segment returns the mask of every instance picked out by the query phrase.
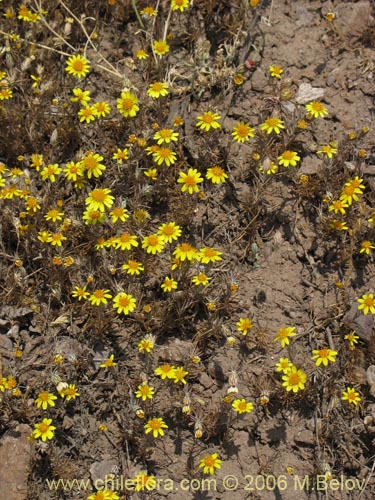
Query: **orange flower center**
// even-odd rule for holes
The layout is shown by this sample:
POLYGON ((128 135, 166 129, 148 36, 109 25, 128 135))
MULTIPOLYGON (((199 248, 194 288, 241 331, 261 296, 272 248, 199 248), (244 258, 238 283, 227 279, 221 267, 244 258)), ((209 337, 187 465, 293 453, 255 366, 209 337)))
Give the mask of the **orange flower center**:
POLYGON ((94 297, 100 299, 104 298, 104 291, 102 290, 95 290, 93 293, 94 297))
POLYGON ((298 385, 300 381, 300 377, 298 373, 292 373, 289 377, 290 386, 291 385, 298 385))
POLYGON ((212 124, 210 123, 214 122, 214 119, 212 115, 207 113, 202 116, 202 121, 208 124, 212 124))
POLYGON ((124 110, 130 110, 132 108, 133 104, 133 100, 129 98, 125 98, 123 99, 122 100, 121 105, 124 110))
POLYGON ((151 429, 155 430, 159 430, 161 428, 161 424, 157 419, 153 419, 149 422, 149 427, 150 425, 151 429))
POLYGON ((82 60, 78 59, 73 62, 72 67, 75 71, 80 72, 82 72, 84 68, 84 64, 82 60))
POLYGON ((245 411, 247 408, 247 403, 243 401, 242 400, 239 404, 238 402, 238 409, 242 411, 245 411))
POLYGON ((187 175, 185 179, 185 184, 187 184, 189 186, 195 186, 196 184, 196 180, 194 176, 187 175))
POLYGON ((327 358, 329 356, 329 352, 328 349, 321 349, 318 353, 320 358, 327 358))
POLYGON ((153 84, 152 83, 151 90, 155 92, 160 92, 162 91, 164 87, 162 83, 161 82, 157 82, 153 84))
POLYGON ((158 151, 159 156, 165 159, 170 157, 172 152, 171 151, 169 148, 159 148, 158 151))
POLYGON ((246 125, 239 125, 236 130, 238 136, 245 137, 246 137, 249 131, 249 127, 246 125))
POLYGON ((120 297, 118 302, 121 307, 123 307, 127 308, 130 304, 130 299, 128 297, 124 296, 120 297))
POLYGON ((102 202, 104 201, 106 197, 106 193, 102 190, 101 190, 97 189, 99 190, 95 190, 91 193, 91 197, 94 201, 98 202, 102 202))
POLYGON ((48 431, 49 427, 49 425, 45 423, 41 423, 40 425, 39 423, 39 429, 42 434, 46 433, 48 431))
POLYGON ((148 245, 151 246, 157 246, 159 242, 159 239, 155 236, 150 236, 148 239, 148 245))
POLYGON ((214 466, 215 461, 213 457, 209 456, 205 458, 204 462, 207 467, 211 467, 214 466))
POLYGON ((364 304, 369 307, 370 307, 370 308, 374 306, 375 302, 374 298, 368 297, 364 300, 364 304))

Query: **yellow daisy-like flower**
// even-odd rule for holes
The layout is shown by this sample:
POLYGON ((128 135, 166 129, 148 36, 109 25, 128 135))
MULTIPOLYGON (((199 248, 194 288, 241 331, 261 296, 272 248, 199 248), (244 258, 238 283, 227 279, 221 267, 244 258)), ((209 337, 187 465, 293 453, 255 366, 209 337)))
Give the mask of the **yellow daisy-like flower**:
POLYGON ((153 43, 153 49, 156 55, 161 56, 162 56, 168 53, 170 49, 170 48, 167 42, 163 40, 155 40, 153 43))
POLYGON ((303 390, 305 388, 306 378, 307 378, 306 373, 302 370, 293 365, 282 377, 283 382, 282 384, 288 392, 292 391, 296 394, 299 390, 303 390))
POLYGON ((235 412, 240 414, 247 413, 251 412, 253 409, 253 403, 249 402, 244 399, 237 399, 233 401, 232 406, 232 407, 235 412))
POLYGON ((82 218, 85 222, 85 224, 90 224, 94 225, 98 223, 102 223, 104 221, 105 217, 105 213, 102 212, 98 210, 94 210, 88 209, 84 211, 82 218))
POLYGON ((58 164, 49 164, 48 166, 43 169, 40 173, 41 176, 44 181, 48 180, 52 183, 56 182, 57 178, 57 177, 62 171, 58 164))
POLYGON ((212 279, 205 274, 206 273, 200 272, 197 274, 199 275, 193 276, 192 281, 196 286, 206 286, 209 282, 212 279))
POLYGON ((220 469, 221 467, 222 460, 218 459, 218 455, 219 454, 215 453, 214 454, 208 455, 204 457, 200 460, 199 467, 203 469, 203 473, 212 475, 215 474, 216 469, 220 469))
POLYGON ((189 168, 187 173, 183 172, 179 172, 179 177, 177 183, 183 184, 181 188, 182 193, 187 191, 190 195, 199 192, 198 184, 203 182, 204 178, 203 180, 199 171, 195 169, 189 168))
POLYGON ((71 55, 68 60, 65 69, 68 73, 79 78, 85 77, 89 73, 90 69, 90 65, 88 60, 84 56, 78 55, 71 55))
POLYGON ((42 408, 43 410, 47 410, 49 406, 53 407, 55 406, 55 402, 54 402, 57 398, 56 396, 48 392, 44 391, 40 393, 35 401, 38 408, 42 408))
POLYGON ((357 175, 356 177, 348 180, 345 184, 345 186, 350 186, 360 191, 364 190, 366 187, 363 183, 363 179, 359 178, 357 175))
POLYGON ((114 198, 111 194, 111 190, 107 188, 97 188, 92 191, 88 195, 85 200, 86 205, 89 210, 98 210, 104 212, 106 208, 111 208, 114 202, 114 198))
POLYGON ((86 300, 90 295, 90 294, 86 289, 86 285, 82 287, 76 285, 72 292, 72 296, 80 301, 81 300, 86 300))
POLYGON ((76 385, 72 384, 61 383, 65 385, 64 386, 60 392, 59 388, 57 388, 57 389, 60 395, 68 401, 69 401, 76 398, 76 397, 80 396, 80 394, 77 390, 76 385))
POLYGON ((146 249, 146 252, 154 255, 163 251, 165 244, 165 240, 163 236, 159 234, 153 234, 143 238, 142 244, 142 248, 146 249))
POLYGON ((323 154, 327 156, 327 158, 331 159, 333 155, 337 153, 337 149, 336 147, 332 147, 330 144, 325 144, 327 145, 322 146, 320 150, 316 152, 318 153, 316 154, 323 154))
POLYGON ((72 161, 68 163, 67 162, 66 166, 63 171, 64 171, 64 176, 70 181, 76 182, 79 177, 82 177, 83 173, 82 165, 80 163, 76 163, 72 161))
POLYGON ((174 369, 176 368, 172 365, 168 364, 163 364, 155 369, 154 372, 156 375, 160 376, 162 380, 169 379, 173 378, 174 374, 174 369))
POLYGON ((160 436, 164 436, 165 432, 164 433, 164 429, 167 429, 168 427, 162 418, 152 418, 144 425, 145 433, 147 434, 152 432, 154 438, 158 438, 160 436))
POLYGON ((277 336, 273 340, 276 341, 280 340, 282 348, 283 348, 287 345, 289 345, 289 339, 290 337, 294 337, 296 335, 295 331, 295 327, 283 327, 278 330, 277 336))
POLYGON ((153 160, 159 165, 165 163, 168 167, 176 162, 176 153, 167 147, 159 147, 157 151, 151 156, 153 156, 153 160))
POLYGON ((239 121, 233 128, 232 134, 231 134, 235 141, 242 143, 249 140, 254 137, 254 128, 251 127, 249 123, 246 123, 242 121, 239 121))
POLYGON ((212 262, 216 262, 222 260, 222 252, 210 247, 205 247, 201 249, 200 250, 199 254, 200 256, 200 260, 202 264, 208 264, 212 262))
POLYGON ((372 242, 368 240, 365 240, 361 242, 360 253, 366 253, 368 256, 371 252, 371 250, 375 249, 375 247, 372 243, 372 242))
POLYGON ((352 387, 347 387, 345 391, 343 391, 342 396, 342 400, 344 401, 348 401, 348 403, 357 406, 358 404, 361 400, 361 398, 358 392, 352 387))
POLYGON ((12 98, 13 96, 13 94, 12 90, 7 87, 2 87, 4 88, 0 88, 0 100, 7 100, 12 98))
POLYGON ((97 118, 97 114, 95 106, 90 106, 86 105, 81 108, 78 113, 78 117, 79 117, 81 123, 86 122, 84 123, 89 123, 93 121, 97 118))
POLYGON ((175 249, 173 253, 173 256, 180 261, 184 261, 187 260, 191 262, 195 260, 199 261, 200 259, 200 255, 197 249, 188 243, 184 242, 175 249))
POLYGON ((182 232, 180 226, 176 225, 175 221, 170 223, 166 223, 159 226, 157 234, 161 235, 164 239, 165 243, 171 243, 176 240, 181 236, 182 232))
POLYGON ((168 85, 164 82, 156 81, 158 82, 151 83, 148 88, 147 93, 151 98, 156 99, 163 97, 168 95, 168 85))
POLYGON ((142 401, 146 401, 148 399, 152 399, 155 391, 155 389, 147 384, 146 382, 141 383, 143 384, 138 385, 137 391, 135 393, 136 397, 142 399, 142 401))
POLYGON ((62 242, 68 239, 61 233, 53 233, 50 235, 50 239, 49 244, 50 242, 52 246, 62 246, 62 242))
POLYGON ((359 200, 359 196, 357 195, 362 195, 362 190, 352 185, 345 185, 340 196, 340 200, 346 203, 350 206, 354 201, 358 201, 359 200))
POLYGON ((171 0, 171 7, 172 11, 176 11, 178 10, 182 12, 189 6, 189 0, 171 0))
POLYGON ((64 213, 55 208, 54 209, 50 209, 44 216, 44 217, 47 221, 51 220, 52 222, 61 221, 64 215, 64 213))
POLYGON ((280 358, 278 363, 276 365, 276 371, 279 372, 287 373, 293 366, 293 363, 287 358, 280 358))
POLYGON ((154 348, 155 344, 155 337, 151 335, 147 335, 139 342, 138 346, 138 350, 141 352, 146 353, 150 353, 153 348, 154 348))
POLYGON ((51 233, 48 231, 41 231, 39 232, 38 233, 38 237, 37 235, 38 240, 42 242, 43 243, 50 243, 51 241, 51 233))
POLYGON ((97 289, 92 292, 88 298, 89 302, 93 305, 95 306, 99 306, 102 304, 107 304, 107 299, 111 299, 112 295, 110 294, 110 290, 104 289, 97 289))
POLYGON ((355 333, 353 330, 352 332, 344 336, 344 340, 348 340, 350 350, 354 350, 355 348, 355 344, 359 343, 358 342, 359 336, 355 335, 355 333))
POLYGON ((285 129, 284 122, 280 119, 275 117, 271 117, 264 121, 265 122, 260 125, 260 129, 270 134, 273 132, 277 133, 275 134, 279 134, 281 133, 281 129, 285 129))
POLYGON ((110 106, 107 102, 101 101, 94 104, 93 107, 94 108, 96 112, 96 116, 100 118, 103 117, 107 116, 110 112, 111 110, 110 106))
POLYGON ((100 154, 92 153, 91 151, 86 153, 85 157, 79 162, 80 166, 85 173, 86 171, 89 180, 93 175, 96 179, 101 176, 106 168, 101 162, 103 158, 100 154))
POLYGON ((114 362, 114 354, 111 354, 110 357, 104 360, 103 363, 100 364, 100 368, 108 368, 116 366, 117 364, 118 363, 114 362))
POLYGON ((180 382, 185 385, 186 383, 185 377, 188 375, 188 371, 187 371, 183 368, 185 367, 180 366, 174 367, 170 378, 175 382, 173 383, 178 383, 180 382))
POLYGON ((178 141, 179 133, 174 131, 173 129, 171 129, 163 128, 159 130, 154 134, 153 139, 156 140, 158 145, 165 143, 167 144, 174 140, 174 142, 178 141))
POLYGON ((300 160, 300 158, 296 152, 287 150, 288 151, 283 152, 280 156, 278 156, 279 165, 286 167, 292 166, 296 166, 298 161, 300 160))
POLYGON ((127 263, 126 263, 121 266, 123 270, 124 270, 130 275, 139 275, 143 270, 144 272, 144 267, 142 263, 134 260, 128 260, 127 263))
POLYGON ((324 366, 328 366, 329 362, 334 362, 336 361, 337 351, 332 350, 328 348, 322 348, 324 349, 314 350, 312 351, 313 355, 311 359, 315 361, 316 366, 320 366, 322 363, 324 366))
POLYGON ((348 230, 348 227, 346 221, 342 221, 335 219, 329 224, 330 228, 339 231, 343 231, 348 230))
POLYGON ((216 113, 210 111, 208 111, 197 117, 197 121, 196 126, 203 130, 207 132, 212 128, 213 129, 217 129, 221 128, 221 124, 217 121, 221 119, 221 116, 216 113))
POLYGON ((209 167, 206 174, 206 178, 212 182, 213 184, 217 184, 224 183, 228 177, 223 168, 219 166, 209 167))
POLYGON ((119 500, 119 497, 114 491, 106 489, 102 489, 96 493, 89 496, 87 500, 119 500))
POLYGON ((131 295, 124 292, 121 292, 113 298, 113 308, 115 308, 116 309, 118 314, 122 314, 127 315, 131 313, 135 309, 136 305, 136 299, 131 295))
POLYGON ((162 290, 167 293, 173 291, 171 290, 177 289, 177 285, 178 285, 177 281, 176 281, 171 278, 167 276, 168 277, 165 277, 164 281, 161 285, 162 290))
POLYGON ((240 317, 238 322, 236 323, 238 331, 242 332, 243 335, 246 336, 249 330, 253 328, 253 325, 251 319, 247 317, 245 318, 240 317))
POLYGON ((114 248, 119 249, 123 251, 131 250, 133 246, 137 247, 139 243, 138 244, 137 237, 134 235, 129 234, 131 233, 121 233, 120 235, 116 237, 114 241, 111 243, 116 247, 114 248))
POLYGON ((135 475, 135 476, 132 480, 132 481, 135 485, 135 491, 143 491, 145 490, 150 491, 154 489, 155 489, 156 483, 155 476, 151 475, 148 475, 146 472, 142 471, 135 475))
POLYGON ((276 65, 271 65, 269 68, 270 74, 271 76, 276 78, 281 79, 281 76, 283 72, 283 70, 280 66, 276 65))
POLYGON ((56 427, 52 425, 52 419, 43 418, 42 422, 34 424, 35 429, 33 431, 33 435, 34 439, 41 438, 44 443, 47 439, 49 440, 53 439, 54 435, 54 431, 56 427))
POLYGON ((72 102, 79 102, 82 106, 86 106, 90 101, 91 99, 89 90, 83 90, 79 88, 76 88, 72 89, 72 91, 75 97, 71 97, 70 100, 72 102))
POLYGON ((345 209, 349 207, 349 205, 341 200, 334 200, 329 206, 328 210, 330 211, 334 211, 334 213, 338 213, 345 214, 346 210, 345 209))
POLYGON ((123 222, 124 222, 129 218, 129 214, 127 210, 125 208, 121 207, 115 207, 111 210, 110 215, 112 223, 117 223, 118 221, 123 222))
POLYGON ((305 107, 309 114, 310 114, 315 118, 323 117, 324 118, 327 114, 328 116, 328 111, 326 107, 319 101, 313 101, 309 103, 305 106, 305 107))
POLYGON ((121 94, 120 98, 117 99, 117 108, 120 113, 126 118, 130 117, 131 118, 136 116, 139 110, 138 101, 137 97, 132 93, 124 90, 121 94))
POLYGON ((136 58, 140 60, 144 60, 148 58, 149 56, 145 50, 141 49, 140 49, 135 52, 135 54, 136 58))
POLYGON ((358 306, 358 310, 362 311, 366 315, 370 312, 371 314, 375 314, 375 301, 374 294, 370 293, 368 294, 363 294, 357 301, 360 305, 358 306))
POLYGON ((150 168, 144 172, 144 175, 153 181, 156 181, 158 176, 158 172, 156 168, 150 168))

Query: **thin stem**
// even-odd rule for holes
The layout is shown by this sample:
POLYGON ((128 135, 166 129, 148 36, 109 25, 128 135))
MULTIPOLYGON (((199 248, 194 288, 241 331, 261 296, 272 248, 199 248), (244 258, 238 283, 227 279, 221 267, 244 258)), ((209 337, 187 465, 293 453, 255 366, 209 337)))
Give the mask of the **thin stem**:
MULTIPOLYGON (((69 57, 70 55, 72 55, 54 48, 52 48, 43 44, 38 43, 19 37, 19 41, 20 40, 34 46, 38 47, 54 52, 58 53, 64 56, 69 57)), ((4 35, 4 36, 8 37, 12 36, 8 33, 4 32, 0 30, 0 34, 4 35)))
POLYGON ((71 49, 74 51, 77 50, 60 35, 49 25, 42 13, 42 9, 41 4, 36 1, 38 0, 34 0, 35 5, 41 20, 44 25, 60 40, 71 49))
POLYGON ((142 29, 145 30, 145 27, 140 15, 136 4, 136 0, 133 0, 131 1, 133 9, 136 15, 138 21, 142 29))

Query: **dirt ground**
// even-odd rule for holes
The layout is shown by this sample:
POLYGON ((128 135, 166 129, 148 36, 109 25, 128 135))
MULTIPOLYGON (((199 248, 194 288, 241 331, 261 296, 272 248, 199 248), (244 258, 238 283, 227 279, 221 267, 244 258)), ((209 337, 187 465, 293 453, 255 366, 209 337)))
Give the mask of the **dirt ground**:
POLYGON ((375 314, 359 312, 357 298, 375 291, 374 253, 359 252, 363 241, 375 242, 374 208, 375 190, 374 125, 375 3, 367 1, 272 0, 253 6, 246 0, 194 0, 184 12, 169 12, 170 0, 155 2, 108 1, 25 2, 28 8, 42 17, 34 23, 16 19, 22 2, 4 1, 0 3, 1 66, 13 96, 0 102, 0 161, 9 169, 2 174, 0 356, 0 482, 8 500, 85 499, 96 493, 99 478, 122 499, 213 500, 371 499, 375 497, 375 332, 375 314), (46 164, 68 165, 90 151, 100 154, 107 168, 102 176, 89 178, 80 190, 61 174, 56 182, 43 181, 31 162, 31 154, 43 154, 46 164), (131 216, 123 223, 84 224, 82 216, 89 191, 106 186, 131 216), (90 291, 108 288, 113 296, 123 290, 136 298, 137 306, 129 315, 118 314, 111 304, 96 306, 72 296, 74 287, 83 285, 90 291), (180 137, 174 148, 178 159, 171 167, 158 166, 146 152, 157 129, 174 126, 180 137), (90 90, 93 102, 108 101, 112 113, 91 123, 79 123, 79 105, 70 101, 74 87, 90 90), (173 221, 182 228, 182 236, 158 255, 146 253, 140 242, 162 224, 173 221), (221 259, 210 264, 186 262, 171 271, 172 253, 181 242, 222 252, 221 259), (59 227, 43 217, 56 203, 71 221, 61 248, 40 242, 37 232, 59 227), (285 356, 307 375, 306 386, 297 392, 286 391, 275 365, 285 356), (349 180, 358 176, 366 187, 344 216, 328 209, 349 180), (139 246, 130 252, 95 247, 99 238, 108 239, 126 230, 138 236, 139 246), (116 100, 125 88, 138 95, 140 112, 134 118, 125 118, 116 110, 116 100), (90 61, 90 74, 79 80, 65 71, 67 57, 74 49, 90 61), (206 180, 193 195, 181 192, 178 172, 196 168, 206 180), (153 490, 136 492, 125 488, 123 481, 143 471, 159 481, 153 490), (273 176, 261 171, 286 150, 296 151, 300 157, 297 167, 280 167, 273 176), (154 370, 164 363, 185 367, 186 384, 161 379, 154 370), (197 117, 209 109, 219 115, 221 128, 205 132, 196 127, 197 117), (56 429, 52 440, 30 439, 37 422, 50 417, 56 429), (242 144, 233 140, 232 129, 239 121, 250 122, 255 136, 242 144), (282 117, 287 127, 281 134, 266 134, 258 127, 270 116, 282 117), (144 425, 153 417, 163 418, 168 427, 163 438, 145 434, 144 425), (311 352, 325 347, 337 352, 336 362, 317 367, 311 352), (216 453, 222 463, 214 475, 204 474, 199 464, 203 457, 216 453), (167 81, 170 94, 157 100, 146 95, 150 82, 167 81), (204 177, 211 166, 220 165, 229 176, 225 183, 214 185, 204 177), (152 41, 163 38, 166 22, 170 52, 161 58, 151 52, 152 41), (130 257, 142 262, 146 270, 138 276, 128 276, 120 267, 130 257), (325 118, 306 117, 306 103, 319 100, 329 111, 325 118), (41 390, 56 394, 55 406, 44 411, 34 403, 41 390), (138 386, 145 381, 156 390, 153 398, 143 402, 134 396, 138 386), (295 327, 295 335, 283 349, 275 338, 281 327, 295 327), (74 384, 80 395, 69 401, 58 393, 60 382, 74 384), (235 398, 252 402, 253 411, 237 415, 232 406, 235 398), (341 399, 346 388, 354 387, 362 400, 356 406, 341 399), (148 355, 137 348, 145 335, 155 335, 155 346, 148 355), (337 154, 327 160, 317 152, 325 144, 337 142, 337 154), (178 281, 177 289, 165 294, 159 287, 167 275, 178 281), (212 278, 207 286, 195 286, 190 279, 200 271, 212 278), (240 318, 250 318, 254 326, 244 336, 236 325, 240 318), (30 191, 28 195, 11 197, 3 191, 11 185, 30 191), (130 155, 122 164, 113 159, 113 152, 126 146, 130 155), (32 194, 41 205, 35 212, 25 209, 25 199, 32 194), (334 219, 347 221, 348 229, 341 231, 329 227, 334 219), (158 179, 152 182, 143 172, 157 166, 158 179), (284 69, 280 79, 270 76, 270 65, 284 69), (156 17, 140 13, 147 5, 158 8, 156 17), (136 51, 142 48, 150 54, 147 60, 137 60, 136 51), (352 349, 345 336, 353 332, 359 337, 352 349), (99 366, 113 354, 116 366, 105 368, 99 366), (14 377, 18 390, 7 386, 8 377, 14 377), (30 75, 41 76, 35 87, 30 75), (242 74, 242 85, 233 81, 242 74), (77 483, 54 483, 60 479, 77 483), (2 15, 13 10, 15 17, 2 15))

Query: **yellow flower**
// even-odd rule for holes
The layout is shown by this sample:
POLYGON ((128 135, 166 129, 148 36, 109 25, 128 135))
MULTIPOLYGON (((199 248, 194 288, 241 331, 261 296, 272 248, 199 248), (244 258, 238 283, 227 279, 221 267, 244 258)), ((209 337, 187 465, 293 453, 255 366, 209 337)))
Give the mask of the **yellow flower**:
POLYGON ((87 176, 89 180, 93 175, 96 179, 101 176, 106 168, 102 163, 99 163, 104 159, 101 155, 88 151, 85 156, 79 163, 79 164, 83 171, 87 172, 87 176))
POLYGON ((328 113, 327 108, 319 101, 312 101, 305 106, 306 110, 315 118, 324 117, 329 114, 328 113))
POLYGON ((164 82, 156 81, 158 82, 151 83, 148 88, 147 93, 151 98, 157 99, 164 96, 168 95, 168 85, 164 82))
POLYGON ((180 237, 182 232, 180 226, 176 225, 175 221, 170 223, 166 223, 159 226, 157 234, 161 235, 164 239, 165 244, 166 243, 171 243, 176 240, 180 237))
POLYGON ((75 88, 71 90, 73 91, 74 97, 71 97, 70 100, 72 102, 79 102, 82 106, 86 106, 89 102, 91 100, 90 95, 90 91, 88 90, 85 91, 79 88, 75 88))
POLYGON ((111 354, 109 358, 105 359, 101 365, 100 363, 100 368, 108 368, 116 366, 117 364, 118 363, 114 362, 114 354, 111 354))
POLYGON ((322 348, 324 349, 314 350, 312 351, 313 355, 311 359, 315 361, 316 366, 320 366, 322 363, 324 366, 328 366, 329 362, 335 362, 336 360, 335 358, 338 353, 335 351, 328 348, 322 348))
POLYGON ((193 275, 192 281, 196 286, 200 286, 198 285, 204 286, 208 284, 211 279, 211 278, 202 272, 199 272, 198 275, 194 276, 193 275))
POLYGON ((51 233, 48 231, 41 231, 39 232, 38 233, 38 240, 42 242, 43 243, 50 243, 51 241, 51 233))
POLYGON ((188 243, 183 243, 177 247, 176 248, 173 253, 174 257, 179 260, 182 261, 188 260, 189 261, 200 260, 200 256, 196 248, 191 245, 188 243))
POLYGON ((96 289, 89 297, 88 299, 92 305, 96 306, 100 306, 102 304, 107 304, 107 299, 111 299, 112 295, 110 294, 110 290, 106 289, 96 289))
POLYGON ((343 231, 348 230, 348 227, 346 222, 344 221, 340 221, 336 219, 334 219, 330 224, 330 228, 339 231, 343 231))
POLYGON ((143 384, 138 385, 137 391, 135 393, 136 397, 142 399, 142 401, 146 401, 148 399, 152 399, 155 389, 147 384, 146 382, 141 383, 143 384))
POLYGON ((283 327, 278 330, 277 336, 274 339, 274 341, 280 340, 282 348, 283 348, 287 345, 289 345, 289 337, 293 337, 296 335, 295 331, 295 327, 283 327))
POLYGON ((254 128, 251 127, 249 123, 246 123, 242 121, 239 121, 236 126, 233 127, 232 136, 234 140, 240 143, 244 143, 245 141, 249 141, 249 139, 254 137, 254 128))
POLYGON ((172 11, 175 11, 180 10, 182 13, 189 5, 189 0, 171 0, 171 5, 172 11))
POLYGON ((91 294, 87 291, 86 290, 86 285, 82 287, 76 285, 72 292, 72 296, 80 301, 81 299, 86 300, 90 295, 91 294))
POLYGON ((318 153, 316 154, 325 154, 328 158, 332 158, 333 155, 337 153, 337 148, 333 147, 329 144, 325 144, 327 145, 322 146, 320 150, 316 152, 318 153))
POLYGON ((177 281, 176 281, 171 278, 167 277, 165 277, 164 281, 161 285, 162 290, 165 292, 170 292, 175 289, 177 289, 177 285, 178 285, 177 281))
POLYGON ((179 177, 177 183, 183 184, 181 189, 182 193, 187 191, 191 195, 195 193, 199 192, 198 184, 204 182, 199 171, 195 169, 189 168, 187 173, 183 172, 179 172, 179 177))
POLYGON ((167 364, 163 364, 155 369, 154 372, 156 375, 160 376, 162 380, 165 380, 166 378, 171 379, 174 375, 174 371, 175 367, 173 365, 167 364))
POLYGON ((103 489, 96 493, 89 496, 87 500, 119 500, 119 498, 117 494, 111 490, 103 489))
POLYGON ((159 147, 157 151, 153 154, 153 159, 159 166, 160 164, 165 163, 169 168, 169 166, 174 164, 176 160, 176 153, 167 147, 159 147))
POLYGON ((233 78, 233 82, 238 86, 243 84, 244 82, 244 78, 242 74, 238 73, 236 73, 233 78))
POLYGON ((207 264, 211 262, 216 262, 222 260, 221 256, 222 252, 210 247, 205 247, 201 249, 200 248, 199 257, 200 255, 200 260, 203 264, 207 264))
POLYGON ((103 222, 105 218, 105 214, 102 212, 98 210, 92 210, 88 209, 84 211, 82 219, 84 220, 86 224, 92 224, 94 225, 98 223, 102 223, 103 222))
POLYGON ((126 271, 128 275, 139 275, 143 270, 144 272, 144 267, 142 263, 134 260, 128 260, 127 263, 122 265, 122 269, 126 271))
POLYGON ((85 122, 88 123, 95 120, 97 116, 97 114, 95 106, 91 106, 85 105, 78 112, 78 116, 80 120, 81 123, 85 122))
POLYGON ((135 310, 136 304, 136 299, 131 295, 124 292, 120 293, 114 297, 113 302, 113 308, 115 308, 116 309, 118 314, 122 313, 126 315, 130 313, 135 310))
POLYGON ((269 134, 270 134, 274 131, 276 134, 280 134, 281 130, 281 129, 285 129, 284 123, 281 119, 274 117, 270 117, 269 119, 265 120, 265 122, 260 125, 260 130, 265 131, 269 134))
POLYGON ((113 223, 117 223, 118 221, 123 222, 125 222, 129 217, 128 211, 124 208, 120 207, 115 207, 110 211, 111 220, 113 223))
POLYGON ((129 150, 126 148, 122 149, 118 148, 116 153, 114 153, 112 158, 116 160, 120 164, 122 164, 123 160, 128 160, 128 156, 129 150))
POLYGON ((276 365, 276 371, 279 372, 287 373, 293 366, 293 365, 288 358, 280 358, 278 363, 276 365))
POLYGON ((360 305, 358 306, 358 310, 362 310, 365 315, 366 315, 370 312, 372 313, 370 314, 375 314, 375 299, 373 293, 368 293, 370 294, 363 294, 357 301, 360 305))
POLYGON ((372 243, 372 242, 368 240, 365 240, 361 242, 360 254, 361 253, 363 253, 370 254, 372 249, 375 249, 375 247, 372 243))
POLYGON ((76 386, 73 384, 69 384, 63 383, 62 382, 63 386, 62 390, 59 390, 59 385, 57 389, 62 398, 66 398, 67 401, 71 401, 69 400, 74 399, 79 396, 80 396, 79 391, 78 393, 76 386))
POLYGON ((82 167, 80 163, 76 163, 72 161, 68 163, 67 163, 65 168, 64 171, 64 176, 70 181, 76 182, 79 177, 82 177, 83 173, 82 167))
POLYGON ((62 242, 68 239, 61 233, 53 233, 50 235, 50 239, 49 244, 50 242, 52 246, 62 246, 62 242))
POLYGON ((4 87, 0 89, 0 100, 7 100, 12 98, 13 97, 13 93, 12 90, 7 87, 4 87))
POLYGON ((41 437, 41 438, 44 443, 47 439, 49 440, 53 439, 54 435, 54 431, 56 427, 52 425, 52 419, 43 418, 42 422, 34 424, 35 429, 33 431, 33 435, 34 439, 41 437))
POLYGON ((272 64, 269 68, 270 74, 271 76, 276 78, 281 79, 281 75, 283 72, 283 70, 280 66, 276 65, 272 66, 272 64))
POLYGON ((107 116, 110 112, 110 106, 107 102, 101 101, 96 103, 93 106, 96 112, 96 116, 100 118, 107 116))
POLYGON ((244 399, 237 399, 233 401, 232 406, 232 407, 235 412, 240 414, 247 413, 251 412, 253 409, 253 403, 249 402, 248 402, 244 399))
POLYGON ((212 182, 213 184, 217 184, 224 183, 228 177, 223 168, 219 166, 215 166, 207 169, 206 178, 212 182))
POLYGON ((146 249, 146 252, 154 255, 163 251, 165 245, 165 241, 164 237, 159 234, 153 234, 143 238, 142 244, 142 248, 146 249))
POLYGON ((212 128, 217 129, 221 128, 221 124, 217 121, 221 119, 221 116, 216 113, 209 111, 203 113, 203 115, 197 117, 197 121, 196 126, 203 130, 207 132, 212 128))
POLYGON ((344 336, 344 340, 348 340, 350 350, 354 350, 355 348, 355 344, 359 343, 358 342, 359 336, 355 335, 355 333, 354 331, 344 336))
POLYGON ((358 392, 353 388, 351 387, 347 387, 345 391, 343 391, 342 396, 342 400, 344 401, 348 401, 349 404, 353 404, 356 406, 361 401, 361 397, 360 397, 358 392))
POLYGON ((58 164, 49 164, 48 166, 44 168, 41 172, 41 176, 44 181, 49 180, 53 183, 56 182, 56 176, 60 174, 62 171, 58 164))
POLYGON ((328 210, 330 211, 334 211, 334 213, 338 213, 339 212, 343 214, 345 214, 346 210, 345 209, 349 207, 349 205, 341 200, 334 200, 329 206, 328 210))
POLYGON ((144 175, 149 178, 153 181, 156 181, 157 179, 158 173, 156 168, 150 168, 144 172, 144 175))
POLYGON ((79 78, 85 77, 88 73, 90 69, 89 61, 85 57, 78 54, 79 55, 74 55, 70 56, 67 62, 65 69, 68 73, 79 78))
POLYGON ((88 195, 85 200, 86 205, 89 210, 98 210, 104 212, 106 208, 110 208, 113 204, 114 198, 111 194, 111 190, 107 188, 97 188, 92 191, 88 195))
POLYGON ((284 167, 295 166, 297 165, 297 163, 300 159, 300 158, 296 152, 287 150, 288 151, 283 152, 279 157, 278 155, 279 165, 283 165, 284 167))
POLYGON ((140 49, 135 52, 136 59, 143 60, 148 58, 149 56, 145 50, 141 49, 140 49))
POLYGON ((126 118, 131 117, 131 118, 136 116, 139 110, 138 101, 137 97, 132 93, 124 90, 121 94, 120 98, 117 99, 117 108, 122 115, 126 118))
POLYGON ((144 427, 145 429, 145 433, 147 434, 152 432, 154 438, 156 438, 160 436, 164 436, 164 429, 167 429, 168 427, 162 418, 152 418, 146 423, 144 427))
POLYGON ((35 401, 38 408, 43 408, 41 409, 46 410, 49 406, 54 407, 55 405, 54 400, 58 399, 57 398, 56 396, 50 393, 44 391, 40 393, 35 401))
POLYGON ((203 473, 212 475, 215 473, 216 469, 220 469, 221 467, 222 460, 218 459, 218 455, 219 454, 215 453, 214 454, 208 455, 201 459, 199 465, 199 467, 203 469, 203 473))
POLYGON ((156 55, 161 56, 162 56, 168 53, 170 49, 170 48, 167 42, 163 40, 155 40, 153 43, 153 49, 156 55))
POLYGON ((158 145, 165 143, 167 144, 174 140, 174 142, 178 141, 179 133, 174 131, 173 129, 162 128, 156 132, 155 133, 153 137, 154 140, 156 140, 158 145))
POLYGON ((305 388, 306 378, 307 378, 306 373, 302 370, 293 365, 282 377, 283 382, 282 384, 288 392, 292 390, 295 393, 305 388))
POLYGON ((173 370, 170 378, 176 383, 180 382, 185 385, 186 383, 185 376, 188 375, 188 371, 186 371, 182 366, 178 366, 173 369, 173 370))
POLYGON ((135 491, 141 491, 145 490, 150 491, 154 489, 155 489, 156 483, 155 476, 151 475, 149 475, 145 472, 138 472, 132 480, 133 483, 135 483, 135 491))
POLYGON ((278 170, 278 165, 273 162, 274 161, 270 161, 265 170, 265 166, 261 165, 259 168, 259 171, 266 174, 267 175, 275 174, 278 170))
POLYGON ((152 341, 151 336, 146 336, 145 338, 140 341, 138 345, 138 350, 141 352, 148 353, 152 352, 151 351, 154 347, 154 341, 152 341))
POLYGON ((153 17, 157 15, 157 11, 152 6, 148 6, 146 7, 140 11, 141 14, 146 16, 153 17))
POLYGON ((246 336, 249 330, 253 328, 253 325, 251 319, 247 317, 245 318, 240 317, 239 321, 236 324, 238 328, 238 331, 242 332, 243 335, 246 336))
POLYGON ((50 221, 54 222, 62 220, 64 213, 59 211, 58 209, 50 209, 44 217, 47 221, 52 220, 50 221))

